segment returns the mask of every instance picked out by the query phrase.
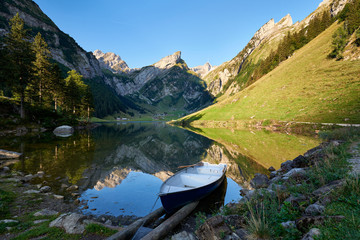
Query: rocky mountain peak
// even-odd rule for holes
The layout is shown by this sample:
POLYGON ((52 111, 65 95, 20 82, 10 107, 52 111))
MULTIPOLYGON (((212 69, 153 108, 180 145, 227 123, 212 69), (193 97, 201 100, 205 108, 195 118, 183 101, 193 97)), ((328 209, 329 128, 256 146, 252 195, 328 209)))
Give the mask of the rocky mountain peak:
POLYGON ((276 22, 277 27, 280 29, 287 27, 289 27, 293 25, 292 16, 291 18, 290 14, 287 14, 286 16, 281 19, 277 24, 276 22))
POLYGON ((165 57, 163 58, 159 61, 153 65, 154 67, 162 69, 168 69, 172 67, 178 63, 181 59, 181 51, 178 51, 173 54, 165 57))
POLYGON ((131 72, 131 70, 128 66, 126 62, 123 60, 122 60, 120 56, 114 53, 110 52, 104 53, 100 50, 95 50, 93 53, 93 54, 97 59, 100 63, 100 66, 103 68, 110 70, 115 73, 119 73, 123 72, 127 73, 131 72))
POLYGON ((216 67, 212 66, 209 62, 207 62, 203 65, 202 65, 191 68, 190 69, 196 73, 202 78, 203 77, 208 73, 216 67))

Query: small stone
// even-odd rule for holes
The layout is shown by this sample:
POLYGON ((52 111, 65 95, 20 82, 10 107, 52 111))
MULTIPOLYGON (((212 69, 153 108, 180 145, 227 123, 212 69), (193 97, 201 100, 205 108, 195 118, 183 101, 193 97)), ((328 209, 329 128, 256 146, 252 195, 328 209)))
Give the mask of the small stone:
POLYGON ((282 163, 281 164, 281 170, 285 172, 287 172, 293 168, 293 162, 290 160, 287 161, 282 163))
POLYGON ((11 219, 3 219, 5 220, 0 220, 0 223, 6 223, 4 224, 11 223, 18 223, 19 221, 11 219))
POLYGON ((292 169, 283 175, 283 177, 292 178, 304 178, 306 174, 306 171, 302 168, 294 168, 292 169))
POLYGON ((235 214, 233 215, 224 216, 224 219, 227 224, 231 226, 236 228, 240 228, 245 226, 246 222, 244 217, 240 215, 235 214))
POLYGON ((79 197, 81 195, 78 193, 72 193, 70 194, 74 197, 79 197))
POLYGON ((10 168, 6 166, 5 167, 4 166, 2 170, 4 170, 2 171, 6 173, 10 171, 10 168))
POLYGON ((39 171, 38 170, 37 175, 44 175, 46 173, 43 171, 39 171))
POLYGON ((224 236, 231 234, 232 232, 229 227, 225 224, 224 219, 221 215, 216 215, 206 220, 205 223, 200 226, 196 231, 196 235, 197 235, 199 239, 220 239, 224 236))
POLYGON ((49 224, 49 227, 60 227, 65 229, 66 233, 71 234, 81 234, 85 231, 85 227, 83 223, 84 219, 85 221, 86 216, 76 213, 73 213, 69 214, 63 214, 49 224))
POLYGON ((38 194, 41 192, 38 190, 28 190, 23 193, 27 194, 38 194))
POLYGON ((332 146, 336 147, 340 145, 339 141, 334 140, 334 141, 331 142, 332 146))
POLYGON ((110 225, 111 227, 112 223, 112 222, 109 218, 107 221, 106 220, 104 224, 106 225, 110 225))
POLYGON ((80 204, 80 200, 79 199, 75 199, 77 200, 74 200, 75 205, 76 204, 80 204))
POLYGON ((295 196, 292 195, 286 199, 285 198, 285 202, 289 202, 293 207, 298 207, 304 203, 306 203, 310 200, 305 196, 300 194, 301 195, 295 196))
POLYGON ((303 232, 307 230, 311 225, 319 225, 323 223, 326 219, 332 219, 336 221, 340 221, 345 218, 343 217, 345 216, 304 216, 296 220, 296 226, 299 230, 303 232))
POLYGON ((35 220, 33 223, 34 225, 42 223, 48 221, 48 219, 42 219, 40 220, 35 220))
POLYGON ((241 197, 242 196, 244 196, 251 190, 247 189, 241 189, 240 192, 241 197))
POLYGON ((195 240, 197 239, 193 234, 186 231, 182 231, 182 232, 176 234, 171 237, 171 240, 195 240))
POLYGON ((40 192, 42 193, 46 193, 51 191, 51 187, 49 186, 44 186, 40 188, 40 192))
POLYGON ((325 207, 321 205, 314 203, 316 204, 312 204, 308 206, 305 210, 306 215, 310 215, 312 216, 319 215, 323 213, 324 213, 325 209, 325 207))
POLYGON ((276 170, 272 165, 269 169, 268 167, 268 171, 271 172, 276 171, 276 170))
POLYGON ((42 184, 37 184, 36 186, 39 190, 42 186, 42 184))
POLYGON ((321 232, 320 229, 316 228, 312 228, 308 233, 304 235, 304 237, 300 240, 314 240, 315 235, 316 236, 320 236, 321 232))
POLYGON ((69 191, 73 191, 78 190, 78 186, 77 185, 73 185, 69 187, 65 190, 69 191))
POLYGON ((64 199, 64 196, 60 195, 55 195, 54 193, 53 197, 57 199, 62 200, 64 199))
POLYGON ((282 221, 281 226, 286 229, 292 228, 295 228, 296 226, 295 221, 288 221, 287 222, 283 222, 282 221))
POLYGON ((45 209, 43 209, 39 211, 35 213, 34 212, 34 216, 50 216, 58 214, 58 212, 53 210, 45 209))
POLYGON ((63 188, 67 188, 70 187, 66 184, 62 183, 61 186, 62 190, 63 188))

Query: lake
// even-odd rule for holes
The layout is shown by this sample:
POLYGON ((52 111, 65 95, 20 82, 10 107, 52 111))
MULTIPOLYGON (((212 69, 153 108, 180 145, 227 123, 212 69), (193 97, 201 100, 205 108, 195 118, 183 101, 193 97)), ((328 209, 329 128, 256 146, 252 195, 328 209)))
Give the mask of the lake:
POLYGON ((52 187, 54 193, 64 195, 67 202, 75 198, 65 191, 64 186, 78 185, 81 204, 78 210, 84 214, 140 217, 148 214, 152 208, 156 209, 161 206, 160 200, 156 201, 158 192, 162 182, 179 170, 179 166, 191 165, 200 161, 206 161, 212 163, 226 163, 228 167, 226 180, 219 189, 201 204, 203 209, 214 211, 219 207, 232 201, 238 201, 241 197, 239 192, 242 187, 247 187, 255 173, 268 173, 267 168, 271 166, 279 169, 281 162, 294 158, 319 144, 319 140, 312 137, 301 136, 263 131, 240 131, 224 129, 198 129, 194 132, 171 126, 163 122, 119 122, 103 124, 90 131, 77 132, 72 136, 65 138, 57 137, 50 133, 33 137, 20 137, 4 138, 0 140, 0 148, 24 153, 24 158, 12 165, 12 169, 28 174, 35 174, 39 171, 44 171, 46 184, 52 187))

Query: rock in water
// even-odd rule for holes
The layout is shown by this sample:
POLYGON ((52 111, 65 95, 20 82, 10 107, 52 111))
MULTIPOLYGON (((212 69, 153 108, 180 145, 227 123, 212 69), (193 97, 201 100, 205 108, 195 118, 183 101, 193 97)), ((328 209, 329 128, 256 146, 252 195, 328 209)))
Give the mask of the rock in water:
POLYGON ((61 126, 60 126, 56 128, 53 132, 56 136, 65 137, 71 136, 73 134, 74 130, 71 126, 65 125, 61 126))

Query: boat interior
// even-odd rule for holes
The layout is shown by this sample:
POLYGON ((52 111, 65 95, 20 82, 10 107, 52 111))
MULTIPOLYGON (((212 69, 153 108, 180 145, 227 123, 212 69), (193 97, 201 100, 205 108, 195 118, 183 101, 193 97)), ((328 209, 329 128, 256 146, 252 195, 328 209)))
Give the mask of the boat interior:
POLYGON ((209 184, 216 181, 222 177, 224 169, 227 166, 224 164, 218 164, 220 165, 205 163, 203 166, 198 166, 192 167, 185 169, 171 177, 163 184, 160 190, 160 194, 170 193, 183 191, 201 187, 209 184))

